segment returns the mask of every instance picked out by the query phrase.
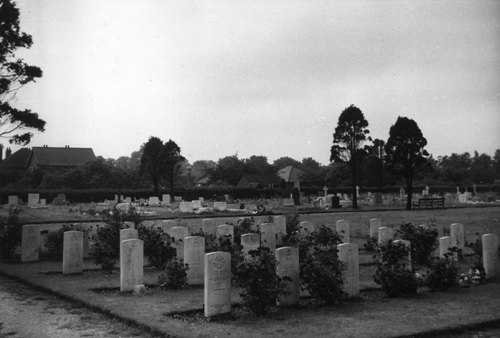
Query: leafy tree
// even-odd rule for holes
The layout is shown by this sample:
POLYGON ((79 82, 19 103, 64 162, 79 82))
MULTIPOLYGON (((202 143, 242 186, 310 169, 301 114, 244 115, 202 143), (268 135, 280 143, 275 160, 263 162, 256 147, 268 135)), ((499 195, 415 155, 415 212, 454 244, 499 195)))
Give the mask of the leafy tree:
POLYGON ((164 167, 164 162, 162 158, 163 154, 163 142, 159 138, 155 137, 150 137, 148 141, 143 148, 143 153, 141 157, 141 162, 140 171, 141 175, 147 176, 152 182, 155 194, 158 194, 160 181, 163 173, 164 167))
POLYGON ((369 132, 368 128, 368 122, 364 117, 363 113, 358 107, 351 105, 343 110, 339 117, 338 124, 333 135, 333 144, 331 148, 331 152, 330 161, 335 162, 342 163, 348 166, 351 172, 352 180, 353 208, 357 208, 356 186, 358 181, 358 175, 360 164, 367 153, 367 148, 362 146, 366 140, 371 140, 367 136, 369 132))
POLYGON ((493 162, 492 158, 488 155, 484 153, 480 155, 475 151, 472 163, 471 172, 471 176, 473 183, 492 183, 495 178, 495 173, 493 167, 493 162))
POLYGON ((470 169, 472 165, 472 160, 469 153, 465 152, 466 153, 460 154, 453 153, 449 156, 438 157, 438 165, 442 172, 442 178, 446 181, 451 182, 456 185, 461 185, 465 184, 470 183, 469 178, 470 169))
POLYGON ((210 170, 210 181, 213 183, 220 182, 235 186, 239 181, 243 173, 244 163, 242 160, 238 159, 237 154, 232 156, 227 156, 218 160, 217 165, 214 169, 210 170))
POLYGON ((306 182, 310 182, 318 184, 324 184, 324 179, 326 175, 326 171, 325 167, 311 157, 302 159, 302 169, 304 172, 304 179, 306 182))
POLYGON ((24 129, 35 129, 43 132, 46 122, 38 117, 38 113, 32 113, 30 109, 20 110, 10 105, 8 102, 14 98, 16 91, 26 84, 34 81, 42 76, 42 72, 40 68, 25 63, 23 59, 16 57, 15 52, 18 48, 30 48, 32 44, 32 36, 20 31, 19 22, 19 10, 13 1, 9 0, 3 0, 0 4, 0 118, 0 137, 8 138, 10 143, 20 144, 25 145, 29 143, 33 135, 31 132, 17 133, 24 129))
POLYGON ((385 168, 384 158, 385 156, 385 142, 380 139, 373 140, 373 145, 368 148, 368 157, 366 163, 366 168, 365 172, 367 173, 368 183, 369 186, 377 186, 381 190, 384 184, 385 168))
POLYGON ((161 157, 162 161, 164 161, 163 165, 165 169, 164 173, 167 181, 170 185, 170 192, 173 193, 174 184, 176 179, 180 173, 180 171, 182 164, 185 159, 180 153, 180 148, 174 141, 170 140, 163 146, 161 157))
POLYGON ((268 160, 266 156, 261 156, 263 155, 258 156, 254 155, 244 161, 244 172, 251 174, 252 173, 264 173, 269 174, 274 172, 273 168, 272 167, 268 162, 268 160))
POLYGON ((413 190, 413 178, 417 169, 422 167, 427 163, 426 158, 430 154, 423 148, 427 145, 427 141, 423 136, 422 132, 414 120, 404 117, 399 116, 395 124, 390 127, 389 138, 385 147, 387 161, 390 167, 397 172, 402 172, 406 180, 408 198, 406 206, 407 210, 411 210, 411 202, 413 190))
POLYGON ((301 162, 289 157, 282 157, 280 158, 279 158, 273 162, 274 172, 277 172, 282 169, 288 166, 293 166, 300 169, 302 168, 302 166, 301 162))

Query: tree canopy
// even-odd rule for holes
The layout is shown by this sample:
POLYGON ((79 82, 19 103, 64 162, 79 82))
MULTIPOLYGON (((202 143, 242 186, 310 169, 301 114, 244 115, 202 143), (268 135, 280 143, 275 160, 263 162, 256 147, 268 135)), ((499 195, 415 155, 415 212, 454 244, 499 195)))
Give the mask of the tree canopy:
POLYGON ((20 31, 19 20, 19 10, 13 1, 9 0, 3 0, 0 4, 0 113, 0 137, 9 139, 10 143, 25 145, 29 143, 33 135, 31 132, 25 132, 26 129, 35 129, 43 132, 45 127, 46 122, 40 118, 37 114, 28 109, 19 109, 14 107, 9 103, 21 87, 26 84, 34 81, 42 76, 42 72, 40 68, 35 66, 29 65, 22 59, 16 57, 15 51, 20 48, 30 48, 32 44, 32 36, 20 31))

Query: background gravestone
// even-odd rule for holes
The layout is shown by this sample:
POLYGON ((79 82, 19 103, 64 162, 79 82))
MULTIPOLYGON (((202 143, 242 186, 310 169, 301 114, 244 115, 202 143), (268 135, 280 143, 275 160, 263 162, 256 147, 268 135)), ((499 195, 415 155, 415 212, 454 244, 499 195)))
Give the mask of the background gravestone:
POLYGON ((206 254, 204 258, 205 259, 204 268, 204 313, 205 317, 210 317, 212 316, 231 312, 231 257, 230 253, 218 251, 206 254))
POLYGON ((260 235, 256 233, 248 233, 246 234, 242 234, 241 237, 242 252, 246 258, 247 257, 249 256, 249 251, 253 250, 257 250, 260 246, 260 235))
POLYGON ((283 236, 287 235, 286 234, 286 218, 284 215, 274 216, 273 217, 273 223, 275 224, 276 236, 276 244, 278 245, 282 245, 283 240, 282 242, 283 236))
POLYGON ((292 280, 287 282, 287 293, 278 299, 281 305, 291 305, 298 304, 300 300, 300 279, 299 275, 300 271, 299 266, 299 252, 298 248, 292 247, 284 247, 276 249, 275 253, 277 264, 277 268, 276 268, 278 276, 283 277, 288 276, 292 280))
POLYGON ((205 244, 205 238, 198 236, 189 236, 184 239, 184 263, 189 265, 189 269, 187 271, 187 279, 189 285, 202 285, 204 282, 204 266, 205 244))
MULTIPOLYGON (((449 249, 457 246, 457 241, 456 237, 452 236, 447 236, 439 238, 439 256, 443 258, 445 254, 447 254, 449 249)), ((456 255, 455 253, 455 260, 457 260, 456 255)))
POLYGON ((392 241, 394 238, 394 229, 390 227, 380 227, 378 230, 378 244, 380 245, 384 245, 388 243, 386 242, 392 241))
POLYGON ((262 223, 260 226, 261 242, 261 246, 269 248, 271 252, 275 250, 276 248, 276 232, 274 227, 274 223, 262 223))
POLYGON ((173 246, 176 250, 176 254, 178 259, 182 261, 184 260, 184 239, 190 235, 188 233, 189 231, 187 227, 180 226, 176 226, 169 229, 167 233, 172 237, 173 241, 173 246))
POLYGON ((369 220, 369 236, 372 238, 378 238, 378 228, 382 227, 382 223, 380 219, 378 218, 374 218, 369 220))
POLYGON ((202 233, 216 235, 217 228, 219 224, 217 224, 217 220, 215 219, 202 219, 202 223, 201 230, 204 232, 202 233))
POLYGON ((464 225, 460 223, 452 223, 450 226, 450 236, 455 236, 457 241, 456 245, 458 248, 463 250, 465 247, 464 225))
POLYGON ((83 272, 83 232, 79 231, 65 231, 63 237, 63 274, 74 274, 83 272))
POLYGON ((21 262, 30 262, 39 260, 40 236, 40 225, 24 225, 22 229, 21 255, 21 262))
POLYGON ((339 235, 342 241, 342 243, 349 243, 350 241, 350 225, 348 221, 344 220, 339 220, 337 221, 336 222, 336 231, 339 235))
POLYGON ((234 227, 233 225, 223 224, 224 225, 219 225, 217 228, 217 237, 226 236, 230 236, 232 241, 233 239, 234 241, 234 227))
POLYGON ((134 291, 135 287, 143 284, 143 268, 144 264, 143 257, 143 241, 138 239, 128 239, 120 242, 120 291, 125 292, 134 291))
POLYGON ((301 221, 299 224, 299 234, 301 238, 305 238, 306 236, 311 235, 315 230, 315 224, 309 221, 301 221))

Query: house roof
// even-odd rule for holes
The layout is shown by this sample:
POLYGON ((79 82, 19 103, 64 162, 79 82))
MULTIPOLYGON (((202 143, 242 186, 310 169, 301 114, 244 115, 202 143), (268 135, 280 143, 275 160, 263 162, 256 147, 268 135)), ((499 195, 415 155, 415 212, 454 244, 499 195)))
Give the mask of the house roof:
POLYGON ((8 157, 1 162, 0 167, 6 169, 25 169, 27 166, 31 152, 30 149, 26 148, 22 148, 17 151, 13 153, 8 157))
POLYGON ((287 182, 298 182, 302 180, 304 175, 302 170, 292 166, 288 166, 278 171, 278 176, 287 182))
POLYGON ((32 147, 30 163, 34 163, 41 166, 76 166, 83 165, 93 160, 96 158, 92 149, 93 148, 82 148, 60 147, 32 147))

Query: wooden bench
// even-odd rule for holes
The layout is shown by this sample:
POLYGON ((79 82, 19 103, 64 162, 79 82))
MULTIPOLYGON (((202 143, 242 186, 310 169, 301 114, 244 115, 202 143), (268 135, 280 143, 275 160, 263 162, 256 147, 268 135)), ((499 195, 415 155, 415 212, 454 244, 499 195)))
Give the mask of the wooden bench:
POLYGON ((426 209, 431 208, 429 209, 438 208, 443 208, 444 210, 444 197, 440 197, 442 198, 421 198, 417 201, 413 202, 413 209, 417 209, 416 208, 420 209, 424 208, 426 209))

